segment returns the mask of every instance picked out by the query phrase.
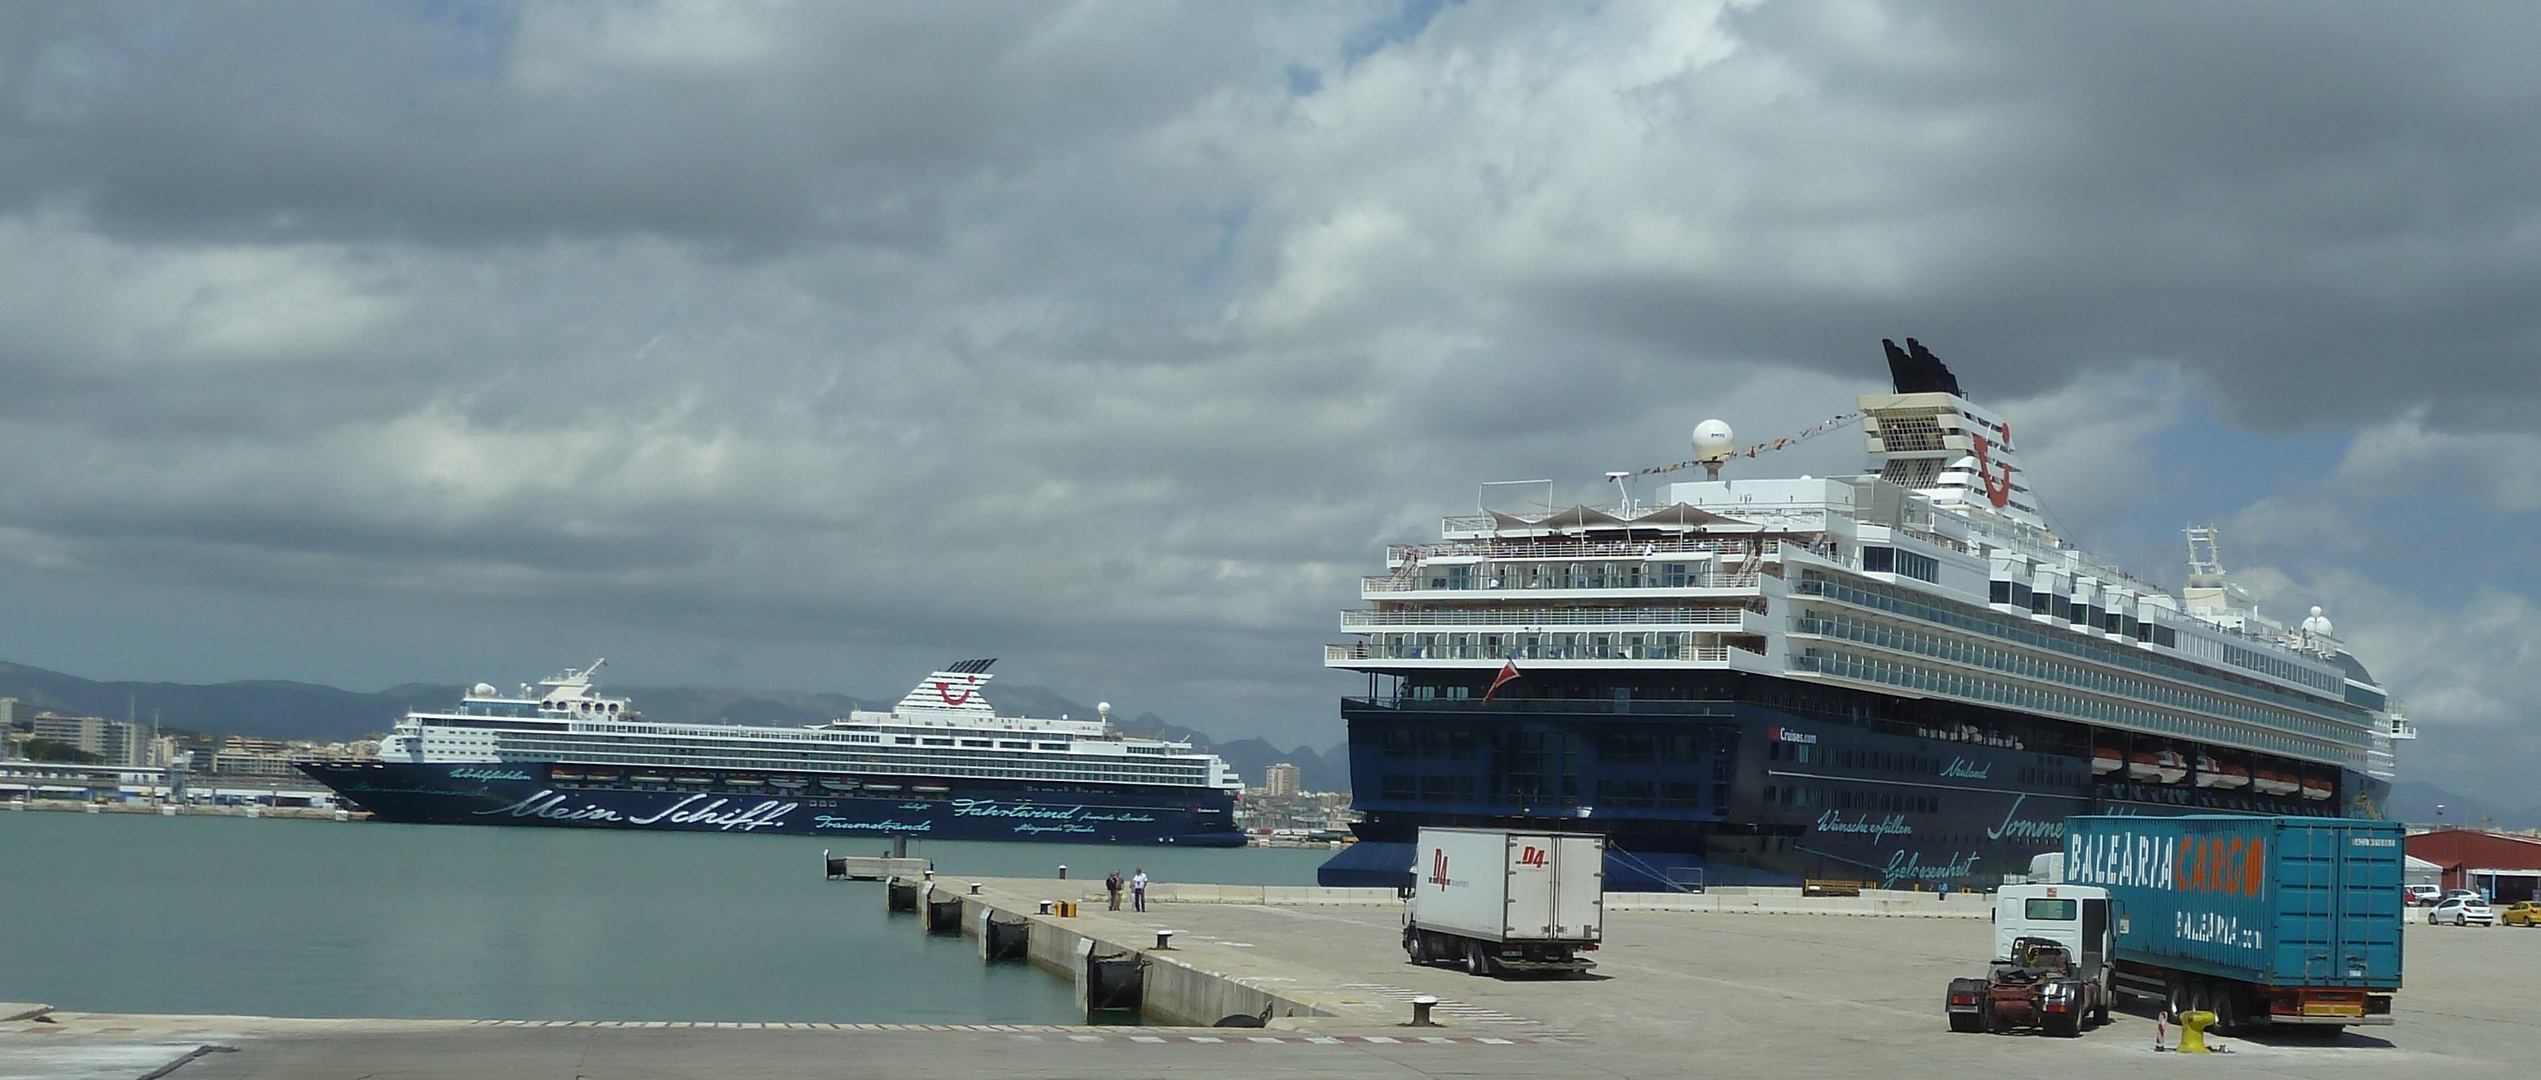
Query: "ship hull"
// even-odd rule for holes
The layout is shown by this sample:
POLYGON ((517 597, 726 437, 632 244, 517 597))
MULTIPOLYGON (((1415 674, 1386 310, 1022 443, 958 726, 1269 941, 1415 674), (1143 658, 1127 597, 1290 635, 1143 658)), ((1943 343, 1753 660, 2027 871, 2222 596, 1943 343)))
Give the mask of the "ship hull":
POLYGON ((1598 684, 1599 694, 1544 700, 1346 700, 1359 842, 1323 865, 1318 880, 1326 886, 1398 886, 1404 881, 1420 826, 1590 831, 1608 837, 1607 889, 1626 891, 1737 885, 1788 886, 1812 879, 1855 881, 1877 888, 1991 888, 2027 871, 2033 856, 2061 851, 2064 819, 2077 814, 2252 814, 2377 816, 2388 785, 2355 772, 2340 772, 2337 799, 2313 800, 2178 782, 2145 781, 2093 770, 2093 746, 2119 736, 2065 721, 1753 676, 1734 676, 1697 687, 1598 684))
POLYGON ((706 785, 583 782, 556 779, 557 768, 545 763, 374 763, 298 765, 304 773, 379 819, 393 822, 812 835, 827 837, 890 836, 937 839, 1232 847, 1246 842, 1233 823, 1232 797, 1225 792, 1123 787, 1058 790, 967 782, 920 785, 898 778, 902 792, 828 791, 822 781, 863 783, 868 779, 810 774, 799 777, 803 788, 746 790, 706 785))

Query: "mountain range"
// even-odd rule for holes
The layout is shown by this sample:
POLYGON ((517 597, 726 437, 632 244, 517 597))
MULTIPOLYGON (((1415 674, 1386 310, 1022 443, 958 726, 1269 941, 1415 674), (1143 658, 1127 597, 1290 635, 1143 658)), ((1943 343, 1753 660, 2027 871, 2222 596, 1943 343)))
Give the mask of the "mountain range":
MULTIPOLYGON (((265 680, 209 684, 96 681, 34 667, 0 662, 0 697, 18 698, 21 717, 40 711, 133 720, 201 733, 334 742, 382 734, 412 708, 453 705, 465 692, 463 685, 405 684, 370 694, 293 681, 265 680)), ((649 719, 670 722, 785 726, 823 723, 857 709, 887 710, 897 699, 867 699, 832 693, 694 686, 610 687, 634 701, 649 719)), ((1257 737, 1220 743, 1208 735, 1148 713, 1115 722, 1125 734, 1188 741, 1222 756, 1248 784, 1260 784, 1269 764, 1296 763, 1306 790, 1349 790, 1345 744, 1318 751, 1305 745, 1283 750, 1257 737)), ((1096 709, 1041 686, 992 684, 983 694, 1003 714, 1088 718, 1096 709)))

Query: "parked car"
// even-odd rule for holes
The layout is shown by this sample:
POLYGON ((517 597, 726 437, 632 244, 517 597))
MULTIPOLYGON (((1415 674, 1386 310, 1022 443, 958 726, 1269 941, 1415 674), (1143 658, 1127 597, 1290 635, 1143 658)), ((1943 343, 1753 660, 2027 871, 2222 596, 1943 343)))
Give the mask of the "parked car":
POLYGON ((2436 885, 2419 884, 2404 886, 2404 903, 2413 906, 2425 906, 2435 904, 2442 899, 2443 894, 2441 889, 2436 885))
POLYGON ((2517 901, 2510 905, 2498 919, 2503 925, 2532 927, 2541 926, 2541 901, 2517 901))
POLYGON ((2427 920, 2429 924, 2450 923, 2459 926, 2474 925, 2495 926, 2495 915, 2485 901, 2475 896, 2449 896, 2429 910, 2427 920))

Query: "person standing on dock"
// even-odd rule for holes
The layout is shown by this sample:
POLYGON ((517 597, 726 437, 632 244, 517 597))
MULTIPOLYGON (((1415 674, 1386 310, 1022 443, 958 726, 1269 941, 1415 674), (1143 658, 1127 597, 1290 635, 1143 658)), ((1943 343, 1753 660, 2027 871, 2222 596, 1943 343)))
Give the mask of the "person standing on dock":
POLYGON ((1124 880, 1119 870, 1115 869, 1110 872, 1105 881, 1105 885, 1109 898, 1109 911, 1121 911, 1122 894, 1124 887, 1124 880))
POLYGON ((1142 868, 1137 868, 1130 882, 1135 912, 1146 912, 1146 893, 1149 882, 1149 877, 1142 868))

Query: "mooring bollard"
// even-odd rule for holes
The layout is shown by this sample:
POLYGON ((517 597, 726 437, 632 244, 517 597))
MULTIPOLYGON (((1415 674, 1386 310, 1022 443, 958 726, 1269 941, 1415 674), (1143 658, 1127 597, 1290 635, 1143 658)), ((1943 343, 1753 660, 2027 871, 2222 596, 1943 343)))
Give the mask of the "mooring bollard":
POLYGON ((980 895, 982 888, 982 883, 978 882, 970 882, 968 888, 969 895, 980 895))
POLYGON ((1068 876, 1068 868, 1066 864, 1059 864, 1057 868, 1059 880, 1066 880, 1068 876))
POLYGON ((1052 908, 1053 902, 1048 900, 1039 901, 1038 910, 1038 914, 1046 916, 1052 914, 1052 908))
POLYGON ((1156 940, 1155 949, 1160 950, 1168 950, 1172 948, 1171 941, 1175 931, 1168 929, 1159 929, 1156 933, 1156 940))
POLYGON ((1431 1018, 1431 1012, 1438 1000, 1435 996, 1423 995, 1412 998, 1413 1018, 1409 1026, 1424 1027, 1438 1026, 1431 1018))

